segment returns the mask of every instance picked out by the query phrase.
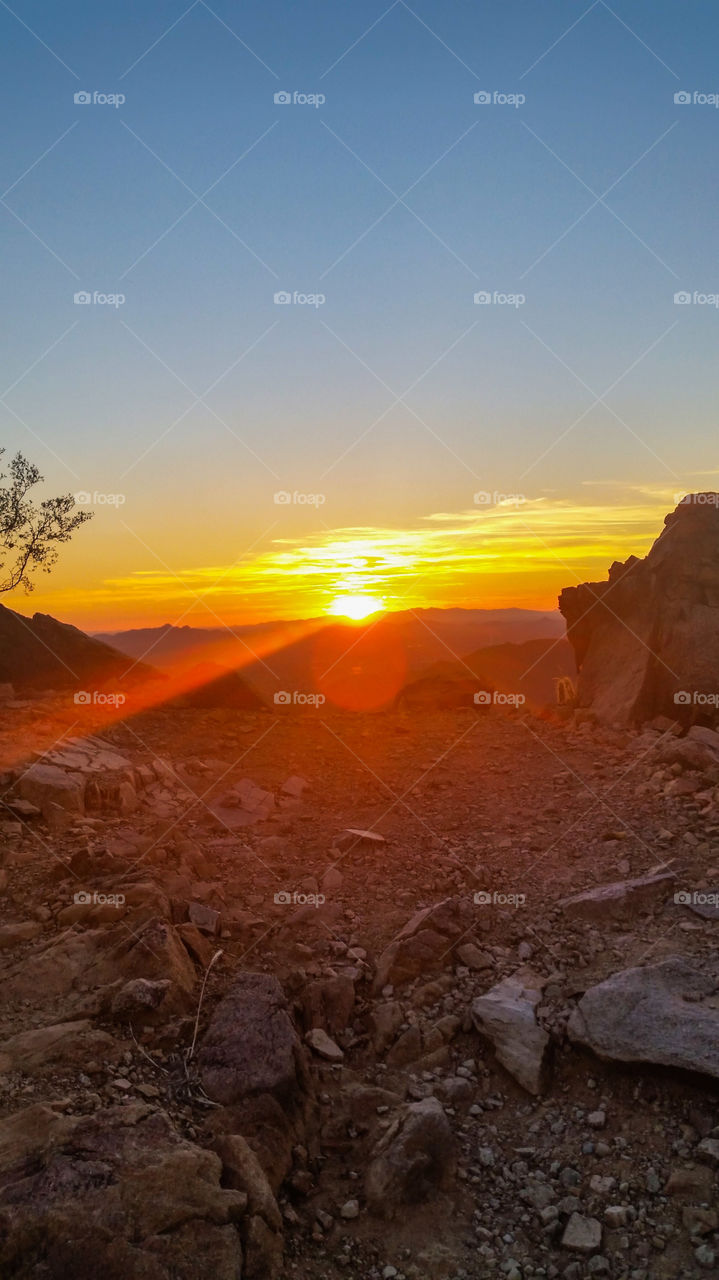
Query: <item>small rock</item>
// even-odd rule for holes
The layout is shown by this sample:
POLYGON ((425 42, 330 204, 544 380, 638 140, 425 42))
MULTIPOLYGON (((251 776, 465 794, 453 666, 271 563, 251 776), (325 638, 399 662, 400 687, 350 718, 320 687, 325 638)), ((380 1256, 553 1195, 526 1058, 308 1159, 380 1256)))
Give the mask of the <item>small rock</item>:
POLYGON ((607 1206, 604 1212, 604 1219, 608 1227, 612 1229, 617 1229, 624 1227, 628 1224, 628 1215, 626 1207, 619 1205, 607 1206))
POLYGON ((202 903, 196 902, 190 902, 188 909, 188 918, 191 923, 202 932, 215 936, 220 932, 220 923, 221 917, 219 912, 202 903))
POLYGON ((491 968, 493 965, 493 958, 487 953, 480 950, 474 943, 469 942, 458 946, 455 953, 457 958, 461 964, 474 971, 479 971, 491 968))
POLYGON ((344 1052, 328 1034, 321 1028, 313 1028, 306 1033, 305 1041, 317 1055, 328 1061, 338 1063, 344 1061, 344 1052))
POLYGON ((324 893, 337 891, 342 887, 343 881, 343 876, 337 867, 330 867, 324 874, 321 881, 321 887, 324 893))
POLYGON ((703 1162, 715 1168, 719 1167, 719 1139, 713 1138, 705 1138, 699 1144, 697 1148, 697 1155, 703 1162))
POLYGON ((574 1211, 570 1217, 563 1234, 561 1242, 562 1246, 576 1252, 583 1253, 593 1253, 601 1246, 602 1230, 601 1224, 596 1218, 588 1218, 574 1211))

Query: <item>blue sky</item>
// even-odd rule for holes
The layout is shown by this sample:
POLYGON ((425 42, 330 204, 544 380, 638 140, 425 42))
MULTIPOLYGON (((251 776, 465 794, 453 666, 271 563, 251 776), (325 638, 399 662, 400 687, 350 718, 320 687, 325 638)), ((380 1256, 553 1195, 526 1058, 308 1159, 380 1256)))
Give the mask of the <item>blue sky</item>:
MULTIPOLYGON (((103 502, 32 604, 100 625, 131 611, 131 575, 222 569, 273 553, 277 538, 308 551, 339 531, 420 531, 433 514, 455 515, 464 530, 476 490, 524 495, 526 524, 535 503, 572 513, 583 505, 635 511, 625 528, 645 546, 653 519, 675 491, 716 484, 698 475, 717 467, 715 358, 719 308, 703 303, 675 306, 675 292, 719 293, 716 152, 719 111, 707 102, 674 103, 675 93, 717 94, 716 8, 707 2, 432 4, 280 4, 88 3, 18 0, 0 8, 4 129, 0 145, 0 247, 4 269, 0 442, 33 457, 54 489, 124 495, 121 507, 103 502), (276 490, 323 495, 323 504, 272 504, 276 490), (125 295, 121 306, 73 303, 78 291, 125 295), (322 305, 274 304, 279 290, 325 296, 322 305), (474 305, 477 291, 523 296, 522 304, 474 305), (78 92, 125 95, 123 105, 74 102, 78 92), (473 102, 478 91, 525 96, 523 104, 473 102), (279 92, 325 96, 324 104, 273 102, 279 92)), ((446 602, 484 603, 466 574, 446 602)), ((540 585, 522 594, 546 605, 553 590, 547 565, 540 585)), ((242 580, 221 608, 244 617, 242 580)))

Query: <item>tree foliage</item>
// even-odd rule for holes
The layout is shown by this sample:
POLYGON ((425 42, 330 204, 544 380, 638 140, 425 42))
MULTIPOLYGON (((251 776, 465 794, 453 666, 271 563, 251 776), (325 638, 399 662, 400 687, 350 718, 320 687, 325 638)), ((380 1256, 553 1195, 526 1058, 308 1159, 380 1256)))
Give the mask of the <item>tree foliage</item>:
MULTIPOLYGON (((36 571, 49 572, 58 558, 57 544, 68 542, 77 528, 91 518, 91 513, 76 510, 75 498, 70 494, 48 499, 37 504, 27 495, 43 478, 35 466, 19 453, 8 463, 7 471, 0 471, 0 594, 22 586, 28 591, 32 590, 31 574, 36 571)), ((5 450, 0 447, 0 466, 5 450)))

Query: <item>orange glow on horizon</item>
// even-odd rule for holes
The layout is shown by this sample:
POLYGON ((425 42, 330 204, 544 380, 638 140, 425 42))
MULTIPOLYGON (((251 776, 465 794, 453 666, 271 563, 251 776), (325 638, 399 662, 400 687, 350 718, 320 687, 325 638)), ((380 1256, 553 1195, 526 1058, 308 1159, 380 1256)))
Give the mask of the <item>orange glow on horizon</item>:
POLYGON ((380 598, 355 594, 337 596, 327 611, 329 615, 345 618, 355 621, 361 621, 373 615, 384 611, 384 601, 380 598))
POLYGON ((233 549, 187 546, 183 530, 171 549, 159 541, 157 554, 149 542, 94 528, 66 550, 49 583, 40 578, 31 597, 18 590, 5 596, 2 603, 24 614, 38 610, 91 632, 108 632, 166 624, 208 629, 337 617, 359 622, 375 613, 428 608, 497 609, 501 608, 554 609, 562 587, 605 578, 611 562, 645 554, 662 529, 664 515, 676 505, 676 494, 628 485, 587 500, 563 498, 554 494, 424 515, 411 526, 326 527, 267 539, 264 545, 233 560, 233 549), (88 546, 88 538, 102 535, 88 546))

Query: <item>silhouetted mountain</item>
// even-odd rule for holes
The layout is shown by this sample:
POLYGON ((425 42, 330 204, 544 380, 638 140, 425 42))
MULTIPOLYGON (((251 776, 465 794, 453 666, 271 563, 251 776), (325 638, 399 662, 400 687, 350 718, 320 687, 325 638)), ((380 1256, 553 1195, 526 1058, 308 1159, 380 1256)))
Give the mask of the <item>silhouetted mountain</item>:
MULTIPOLYGON (((18 690, 73 688, 77 691, 104 686, 109 682, 120 683, 129 666, 127 655, 70 625, 60 622, 48 615, 37 613, 30 618, 0 605, 0 682, 10 682, 18 690)), ((133 682, 156 675, 148 665, 138 663, 130 675, 133 682)))

